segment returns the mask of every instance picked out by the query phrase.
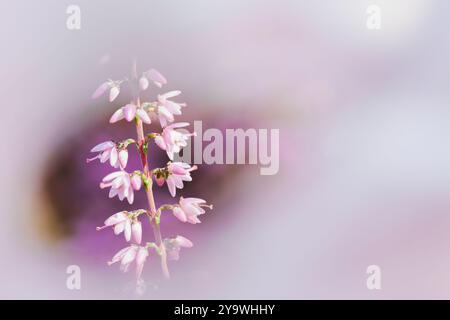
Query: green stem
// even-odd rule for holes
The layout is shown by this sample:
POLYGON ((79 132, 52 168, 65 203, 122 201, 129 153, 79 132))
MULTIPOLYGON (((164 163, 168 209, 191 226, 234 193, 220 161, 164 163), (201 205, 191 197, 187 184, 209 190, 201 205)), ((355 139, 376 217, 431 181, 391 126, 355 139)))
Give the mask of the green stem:
MULTIPOLYGON (((150 209, 150 223, 152 227, 155 239, 156 244, 160 249, 161 255, 161 266, 163 273, 166 278, 170 278, 170 275, 167 263, 167 256, 165 248, 163 243, 159 224, 155 218, 157 214, 157 211, 153 194, 152 185, 153 187, 152 175, 149 169, 147 153, 144 149, 144 145, 146 144, 142 121, 138 118, 136 122, 136 126, 138 141, 139 151, 143 168, 143 173, 147 178, 149 182, 145 189, 150 209)), ((138 97, 136 100, 136 104, 139 109, 140 106, 140 100, 138 97)))

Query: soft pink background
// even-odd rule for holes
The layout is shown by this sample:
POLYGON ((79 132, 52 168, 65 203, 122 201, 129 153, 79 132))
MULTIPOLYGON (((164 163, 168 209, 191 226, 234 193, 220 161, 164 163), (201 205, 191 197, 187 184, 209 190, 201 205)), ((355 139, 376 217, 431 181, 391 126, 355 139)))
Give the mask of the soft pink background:
MULTIPOLYGON (((206 126, 224 126, 241 121, 249 128, 280 128, 280 170, 277 176, 259 176, 256 166, 244 166, 228 180, 222 177, 221 188, 214 184, 202 185, 202 179, 194 181, 200 190, 216 190, 216 210, 204 216, 202 225, 180 227, 181 233, 196 240, 196 247, 182 252, 180 261, 171 264, 174 276, 170 282, 161 281, 156 263, 149 263, 144 277, 151 282, 144 298, 450 298, 450 204, 449 97, 450 57, 448 3, 444 0, 234 1, 9 1, 0 3, 1 60, 3 119, 0 129, 2 149, 0 219, 0 298, 127 298, 128 277, 104 262, 124 245, 123 240, 93 231, 111 212, 98 212, 88 220, 75 220, 75 234, 51 236, 58 231, 58 223, 46 228, 44 219, 51 206, 42 194, 42 180, 52 158, 58 155, 60 147, 109 115, 123 100, 111 107, 90 100, 91 93, 105 78, 118 78, 128 73, 132 59, 137 58, 140 66, 160 69, 170 80, 169 89, 181 88, 189 105, 188 119, 206 119, 206 126), (382 11, 382 30, 370 32, 365 26, 367 4, 380 4, 382 11), (82 291, 70 291, 65 287, 67 265, 76 264, 82 268, 82 291), (70 3, 81 7, 82 25, 81 31, 67 31, 65 10, 70 3), (366 268, 373 263, 382 269, 382 291, 371 291, 366 288, 366 268)), ((79 151, 79 159, 85 159, 88 149, 79 151)), ((85 141, 87 147, 100 141, 85 141)))

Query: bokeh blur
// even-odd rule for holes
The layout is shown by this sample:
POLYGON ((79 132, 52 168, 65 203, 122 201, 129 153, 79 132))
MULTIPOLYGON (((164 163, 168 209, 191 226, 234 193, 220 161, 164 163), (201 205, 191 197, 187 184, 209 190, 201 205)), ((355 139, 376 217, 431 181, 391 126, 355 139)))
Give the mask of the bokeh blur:
MULTIPOLYGON (((164 280, 154 256, 144 268, 147 289, 143 299, 208 299, 227 298, 268 299, 333 298, 346 299, 450 298, 450 152, 446 136, 450 136, 449 80, 450 76, 450 14, 447 0, 434 0, 242 1, 172 0, 168 1, 54 0, 0 2, 1 59, 3 119, 0 129, 2 147, 0 219, 0 298, 130 298, 131 276, 105 263, 126 243, 108 231, 96 232, 106 217, 128 205, 97 188, 102 177, 112 169, 98 163, 85 164, 91 147, 100 142, 135 134, 125 122, 112 126, 107 121, 114 110, 128 102, 126 93, 111 104, 104 99, 91 100, 92 91, 107 78, 118 79, 129 74, 134 59, 141 71, 154 67, 168 78, 167 90, 180 89, 188 106, 180 120, 202 120, 204 128, 280 129, 280 169, 277 175, 261 176, 257 165, 202 165, 180 194, 204 198, 215 205, 198 226, 183 224, 168 215, 162 226, 166 236, 181 234, 193 240, 195 247, 181 251, 181 260, 171 263, 172 280, 164 280), (66 267, 74 264, 81 267, 81 291, 66 289, 66 267), (66 8, 73 3, 81 8, 81 30, 66 29, 66 8), (368 290, 366 267, 378 264, 382 273, 382 290, 368 290), (366 7, 376 4, 381 10, 381 30, 368 30, 366 7)), ((157 203, 165 203, 170 197, 165 187, 157 190, 157 203)), ((151 156, 155 164, 163 164, 166 156, 159 151, 151 156)), ((143 195, 138 195, 134 209, 145 202, 143 195)), ((151 229, 144 227, 146 240, 152 240, 151 229)), ((161 92, 153 88, 149 94, 161 92)))

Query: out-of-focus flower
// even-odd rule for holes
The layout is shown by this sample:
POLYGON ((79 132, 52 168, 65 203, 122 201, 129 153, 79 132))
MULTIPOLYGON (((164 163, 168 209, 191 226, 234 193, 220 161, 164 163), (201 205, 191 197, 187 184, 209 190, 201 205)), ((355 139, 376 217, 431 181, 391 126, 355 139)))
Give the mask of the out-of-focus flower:
POLYGON ((170 160, 173 160, 174 154, 180 152, 183 147, 187 146, 187 142, 190 136, 196 136, 196 133, 185 133, 175 130, 177 129, 185 127, 190 124, 186 122, 182 122, 180 123, 175 123, 168 126, 164 128, 161 134, 155 137, 155 143, 163 150, 165 150, 170 160))
POLYGON ((205 200, 197 198, 185 198, 181 197, 178 206, 174 206, 173 210, 173 214, 182 222, 188 222, 192 224, 201 223, 198 216, 205 213, 205 210, 201 207, 207 207, 212 209, 212 206, 207 204, 205 200))
POLYGON ((112 115, 110 119, 110 123, 114 123, 123 119, 125 119, 129 122, 130 122, 137 116, 145 123, 150 124, 151 120, 148 114, 144 109, 133 104, 127 104, 119 109, 112 115))
POLYGON ((139 86, 141 90, 146 90, 148 88, 149 84, 149 82, 147 78, 146 78, 143 74, 139 80, 139 86))
MULTIPOLYGON (((142 240, 142 226, 141 222, 136 219, 137 220, 132 221, 131 226, 131 234, 134 242, 138 244, 140 244, 142 240)), ((127 241, 129 241, 128 239, 127 241)))
POLYGON ((165 77, 155 69, 151 69, 143 73, 139 80, 139 86, 141 90, 145 90, 148 88, 149 84, 149 80, 153 82, 156 86, 160 88, 167 83, 167 81, 165 77))
POLYGON ((123 232, 126 240, 128 242, 132 239, 138 244, 140 244, 142 240, 142 227, 141 223, 136 216, 132 214, 124 211, 114 214, 104 221, 104 226, 95 228, 98 231, 108 227, 113 227, 115 235, 118 235, 123 232))
POLYGON ((131 205, 134 200, 134 190, 140 190, 140 185, 135 184, 137 183, 132 184, 130 174, 122 170, 123 171, 118 171, 111 173, 104 177, 100 184, 100 188, 104 189, 105 188, 111 187, 109 194, 109 197, 112 198, 117 195, 121 201, 126 197, 128 201, 131 205))
POLYGON ((189 248, 193 247, 193 243, 188 239, 182 236, 178 235, 176 238, 168 239, 164 239, 164 241, 163 241, 167 254, 168 259, 171 260, 178 260, 179 258, 179 254, 180 250, 182 247, 189 248))
POLYGON ((108 262, 108 266, 120 261, 121 265, 120 268, 123 272, 127 272, 131 264, 135 261, 136 269, 136 278, 138 282, 141 278, 142 270, 143 270, 144 264, 149 254, 148 249, 145 247, 136 245, 132 245, 122 249, 114 255, 114 257, 108 262))
POLYGON ((123 169, 126 167, 128 159, 128 152, 126 148, 118 148, 118 145, 112 141, 107 141, 97 145, 91 149, 91 152, 96 152, 99 154, 94 157, 86 160, 90 162, 96 159, 99 159, 101 163, 106 162, 109 158, 111 166, 115 168, 119 168, 123 169))
POLYGON ((108 89, 110 90, 109 95, 109 101, 111 102, 115 100, 119 94, 120 92, 120 85, 121 81, 116 81, 108 80, 102 84, 96 89, 92 95, 92 98, 95 99, 103 95, 108 89))
POLYGON ((110 102, 114 101, 116 99, 120 92, 120 87, 118 86, 114 86, 110 89, 109 100, 110 102))
POLYGON ((162 127, 166 126, 168 122, 174 122, 174 115, 181 115, 181 108, 187 105, 184 103, 177 103, 168 99, 179 95, 182 92, 177 90, 175 91, 171 91, 161 95, 158 95, 158 108, 157 106, 159 120, 162 127))

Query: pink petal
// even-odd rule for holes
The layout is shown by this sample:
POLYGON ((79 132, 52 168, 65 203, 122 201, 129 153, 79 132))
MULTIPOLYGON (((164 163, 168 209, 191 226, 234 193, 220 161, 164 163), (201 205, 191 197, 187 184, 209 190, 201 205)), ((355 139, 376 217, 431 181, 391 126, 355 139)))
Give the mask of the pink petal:
POLYGON ((102 179, 103 182, 112 181, 112 180, 118 178, 116 177, 124 176, 122 175, 127 174, 123 171, 116 171, 114 172, 113 172, 109 174, 102 179))
POLYGON ((140 221, 139 221, 132 223, 132 236, 134 241, 138 244, 140 244, 142 240, 142 226, 140 221))
POLYGON ((149 83, 148 79, 144 76, 142 76, 139 80, 139 86, 141 90, 146 90, 148 88, 149 84, 149 83))
POLYGON ((127 180, 122 176, 120 177, 119 177, 113 180, 112 185, 113 188, 120 188, 121 186, 126 184, 127 180))
POLYGON ((132 204, 134 201, 134 194, 133 189, 131 183, 128 188, 128 192, 127 199, 129 204, 132 204))
POLYGON ((114 86, 110 89, 109 100, 110 102, 114 101, 116 99, 120 92, 120 88, 118 86, 114 86))
POLYGON ((172 149, 168 150, 166 150, 167 155, 170 160, 173 160, 174 157, 174 153, 172 149))
POLYGON ((164 128, 167 124, 167 118, 166 120, 165 116, 161 115, 158 115, 158 117, 161 127, 164 128))
POLYGON ((139 117, 144 123, 149 124, 151 123, 151 120, 148 114, 143 109, 139 109, 135 112, 137 113, 139 117))
POLYGON ((188 239, 182 236, 178 235, 175 239, 180 246, 183 247, 189 248, 193 247, 193 243, 188 239))
POLYGON ((121 150, 119 153, 119 161, 122 169, 126 167, 128 159, 128 151, 126 150, 121 150))
POLYGON ((141 278, 142 273, 144 265, 145 262, 149 254, 147 249, 144 247, 139 247, 136 257, 136 276, 138 280, 141 278))
POLYGON ((107 141, 96 145, 96 146, 91 149, 91 152, 101 152, 114 147, 116 145, 111 141, 107 141))
POLYGON ((136 106, 132 104, 128 104, 123 107, 123 109, 124 115, 126 120, 130 122, 131 121, 135 118, 136 112, 136 106))
POLYGON ((197 204, 206 203, 206 201, 202 199, 198 198, 191 197, 187 198, 180 198, 180 204, 182 205, 186 205, 197 204))
POLYGON ((189 172, 185 169, 177 165, 173 165, 169 167, 170 172, 177 175, 184 175, 188 173, 189 172))
POLYGON ((99 97, 104 94, 109 87, 108 83, 106 82, 102 84, 95 90, 95 91, 92 95, 92 99, 95 99, 99 97))
POLYGON ((189 123, 187 122, 181 122, 179 123, 174 123, 165 128, 166 129, 172 130, 178 128, 189 126, 189 123))
POLYGON ((111 153, 112 148, 110 149, 109 149, 103 152, 102 153, 100 157, 100 161, 101 163, 105 163, 109 158, 111 153))
POLYGON ((107 263, 110 265, 119 261, 120 261, 129 249, 129 247, 126 247, 117 252, 112 259, 107 263))
POLYGON ((123 232, 125 227, 125 221, 124 221, 120 223, 119 223, 114 226, 114 234, 117 235, 123 232))
POLYGON ((133 245, 134 246, 127 247, 129 248, 123 256, 121 262, 122 265, 127 265, 132 262, 135 259, 138 247, 137 249, 137 247, 133 245))
POLYGON ((171 177, 170 177, 166 180, 169 191, 173 198, 174 196, 175 198, 176 192, 175 183, 171 177))
POLYGON ((130 220, 126 220, 124 223, 124 235, 127 242, 129 242, 131 239, 131 224, 130 220))
POLYGON ((170 122, 172 122, 174 121, 174 117, 173 117, 172 113, 170 113, 168 109, 163 106, 159 106, 158 108, 158 112, 161 118, 161 116, 162 116, 170 122))
POLYGON ((172 178, 174 182, 176 187, 180 189, 184 188, 183 187, 183 182, 180 178, 179 176, 172 176, 172 178))
POLYGON ((167 84, 167 80, 166 79, 161 73, 154 69, 150 69, 146 74, 148 78, 149 79, 156 85, 161 88, 163 84, 164 85, 167 84))
POLYGON ((125 197, 126 195, 127 197, 126 190, 128 189, 123 186, 119 187, 121 188, 117 188, 118 192, 117 190, 117 195, 120 201, 123 201, 125 197))
POLYGON ((142 179, 141 177, 137 175, 133 175, 131 179, 131 183, 134 190, 139 190, 141 187, 142 183, 142 179))
POLYGON ((118 167, 117 163, 118 159, 118 153, 116 148, 115 147, 111 150, 110 157, 110 165, 116 168, 118 167))
POLYGON ((111 198, 115 197, 118 193, 118 189, 114 188, 111 188, 109 194, 109 198, 111 198))
POLYGON ((189 216, 188 219, 188 221, 186 221, 192 224, 194 224, 201 223, 201 222, 198 218, 197 216, 189 216))
POLYGON ((165 99, 171 98, 177 96, 181 94, 181 91, 179 90, 173 90, 175 91, 171 91, 163 94, 160 96, 165 99))
POLYGON ((197 207, 193 205, 187 205, 182 207, 184 211, 185 211, 188 216, 193 217, 197 216, 204 213, 205 211, 200 208, 197 207))
POLYGON ((180 115, 182 114, 181 109, 182 104, 180 104, 170 101, 166 101, 165 104, 165 106, 169 112, 170 112, 176 115, 180 115))
POLYGON ((185 213, 180 207, 176 207, 173 209, 173 213, 180 221, 185 222, 187 221, 187 218, 185 213))
POLYGON ((157 145, 163 150, 166 150, 167 147, 165 142, 163 138, 161 137, 163 136, 156 136, 154 140, 157 145))
POLYGON ((104 223, 105 226, 109 226, 122 222, 127 219, 127 215, 123 212, 119 212, 115 214, 106 219, 104 223))
POLYGON ((186 169, 191 169, 191 165, 187 164, 189 163, 179 162, 172 162, 173 167, 174 166, 176 166, 186 169))
POLYGON ((117 110, 111 117, 109 121, 110 123, 114 123, 123 119, 124 119, 124 116, 123 109, 121 108, 117 110))

